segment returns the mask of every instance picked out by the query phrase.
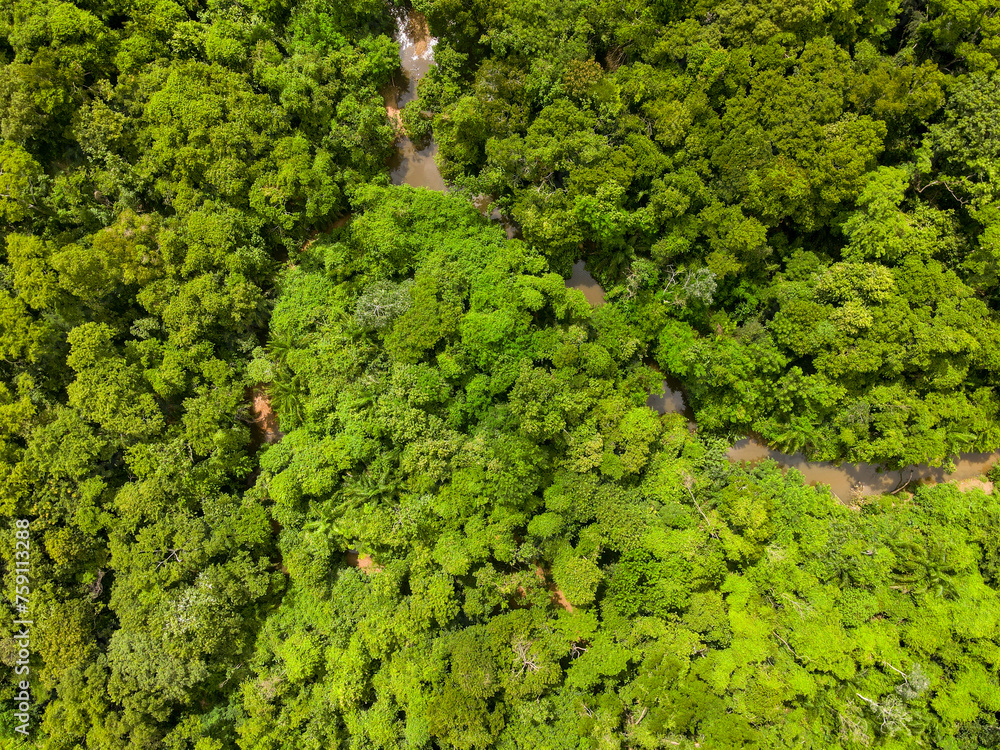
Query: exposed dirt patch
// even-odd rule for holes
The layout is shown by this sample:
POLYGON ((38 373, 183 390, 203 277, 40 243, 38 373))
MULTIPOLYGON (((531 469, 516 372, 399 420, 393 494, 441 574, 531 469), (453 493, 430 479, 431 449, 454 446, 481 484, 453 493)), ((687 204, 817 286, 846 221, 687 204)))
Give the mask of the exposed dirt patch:
POLYGON ((994 483, 991 481, 978 478, 969 478, 955 483, 957 488, 963 492, 975 489, 979 489, 988 495, 993 493, 994 483))
POLYGON ((568 601, 560 590, 556 588, 552 588, 553 595, 552 598, 552 602, 569 612, 573 612, 573 608, 570 602, 568 601))
POLYGON ((394 126, 399 134, 402 132, 403 128, 402 118, 400 109, 392 103, 386 102, 385 107, 387 115, 390 121, 394 126))
POLYGON ((535 570, 536 577, 540 580, 551 595, 551 602, 569 612, 573 612, 573 607, 560 589, 556 585, 554 581, 549 580, 550 572, 552 571, 547 570, 540 565, 536 565, 535 570))
MULTIPOLYGON (((347 225, 352 217, 352 213, 349 212, 334 221, 328 223, 322 232, 328 234, 347 225)), ((299 251, 303 253, 307 251, 321 239, 321 234, 320 230, 314 230, 310 235, 308 239, 303 245, 299 251)))
MULTIPOLYGON (((542 565, 536 564, 534 571, 536 578, 549 593, 551 602, 569 612, 573 612, 573 606, 554 582, 549 580, 550 571, 546 570, 542 565)), ((515 590, 514 596, 509 599, 509 605, 516 608, 530 606, 530 603, 524 601, 528 594, 524 585, 518 585, 515 590)))
POLYGON ((271 406, 268 394, 261 388, 253 390, 250 396, 252 421, 251 426, 251 448, 255 450, 264 444, 273 444, 278 442, 283 436, 279 425, 277 416, 271 406))
POLYGON ((362 555, 357 552, 352 550, 347 552, 345 556, 345 560, 348 565, 356 568, 369 575, 372 575, 381 571, 383 567, 375 563, 373 559, 370 555, 362 555))

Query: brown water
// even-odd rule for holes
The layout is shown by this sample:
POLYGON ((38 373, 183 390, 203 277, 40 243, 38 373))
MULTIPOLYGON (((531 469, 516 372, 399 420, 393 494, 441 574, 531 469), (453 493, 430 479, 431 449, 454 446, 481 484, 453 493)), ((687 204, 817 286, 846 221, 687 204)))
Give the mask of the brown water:
POLYGON ((499 223, 504 229, 508 239, 521 238, 521 228, 519 224, 510 217, 501 213, 500 209, 492 205, 495 199, 494 197, 486 195, 478 195, 472 200, 473 204, 482 215, 488 217, 492 223, 499 223))
POLYGON ((588 302, 593 306, 602 306, 605 302, 605 294, 603 289, 587 270, 584 261, 579 261, 574 264, 571 277, 565 283, 567 288, 577 289, 583 292, 588 302))
MULTIPOLYGON (((682 383, 674 377, 667 375, 663 380, 660 392, 648 395, 646 405, 661 414, 670 413, 678 413, 684 415, 688 420, 689 429, 696 430, 697 426, 694 420, 694 412, 687 403, 684 395, 682 383)), ((653 369, 659 369, 652 365, 653 369)))
POLYGON ((407 103, 417 98, 417 83, 428 71, 434 61, 433 50, 436 40, 430 34, 425 17, 414 9, 398 10, 396 40, 399 44, 402 73, 383 93, 387 112, 399 130, 396 142, 397 149, 389 164, 392 183, 398 185, 404 184, 444 192, 447 188, 434 158, 437 152, 437 145, 432 141, 422 149, 417 149, 411 139, 402 133, 400 112, 407 103))
POLYGON ((998 455, 993 453, 961 453, 955 460, 955 472, 947 473, 941 468, 921 464, 894 471, 880 471, 878 466, 866 463, 837 465, 826 462, 810 462, 800 453, 790 455, 770 448, 752 439, 745 439, 737 442, 727 454, 733 462, 745 461, 754 462, 770 458, 785 468, 794 468, 804 475, 809 483, 828 485, 836 496, 845 502, 855 497, 892 493, 905 488, 910 491, 920 484, 950 481, 965 483, 982 475, 996 462, 998 455))
MULTIPOLYGON (((808 461, 802 453, 788 454, 772 449, 753 439, 749 438, 738 441, 726 455, 733 462, 755 462, 770 458, 784 468, 793 468, 802 473, 808 483, 828 485, 833 493, 844 502, 853 498, 913 489, 918 484, 951 481, 958 482, 963 489, 976 486, 988 492, 993 490, 990 482, 977 482, 976 478, 985 473, 1000 458, 1000 453, 963 453, 954 458, 955 472, 947 473, 941 468, 921 464, 894 471, 880 471, 878 466, 866 463, 837 465, 829 462, 808 461)), ((687 405, 680 382, 669 376, 664 380, 661 393, 649 395, 647 405, 660 413, 683 413, 689 420, 690 426, 695 427, 693 412, 687 405)), ((604 291, 587 270, 584 261, 574 264, 572 277, 565 282, 567 287, 581 290, 592 305, 604 305, 604 291)))
MULTIPOLYGON (((694 426, 694 416, 693 412, 686 403, 680 382, 675 378, 669 375, 664 377, 660 393, 649 394, 646 405, 660 413, 682 413, 688 418, 690 424, 694 426)), ((603 288, 599 285, 586 268, 585 261, 579 261, 573 265, 572 275, 565 283, 567 288, 577 289, 583 292, 588 302, 593 306, 599 306, 605 303, 605 296, 603 288)), ((653 369, 660 370, 654 364, 653 369)))

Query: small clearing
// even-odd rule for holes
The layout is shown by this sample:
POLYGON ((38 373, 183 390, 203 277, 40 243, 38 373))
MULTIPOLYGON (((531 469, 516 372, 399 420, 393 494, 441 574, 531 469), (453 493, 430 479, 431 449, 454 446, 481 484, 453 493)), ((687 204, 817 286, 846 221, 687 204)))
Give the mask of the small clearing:
POLYGON ((360 554, 354 550, 346 552, 345 560, 348 565, 356 568, 369 575, 372 575, 381 571, 383 567, 375 563, 372 557, 366 554, 360 554))
POLYGON ((954 483, 959 491, 966 492, 975 489, 980 489, 987 495, 992 494, 995 485, 992 481, 979 478, 970 478, 954 483))
POLYGON ((263 444, 273 444, 278 442, 283 436, 279 425, 277 416, 272 408, 267 393, 262 389, 258 388, 251 393, 251 411, 253 419, 251 425, 251 442, 254 447, 258 447, 263 444))

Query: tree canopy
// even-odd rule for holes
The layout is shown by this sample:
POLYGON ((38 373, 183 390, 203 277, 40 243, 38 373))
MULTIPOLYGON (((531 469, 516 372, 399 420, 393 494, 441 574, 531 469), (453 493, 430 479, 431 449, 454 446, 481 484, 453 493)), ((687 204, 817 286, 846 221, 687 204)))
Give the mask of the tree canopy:
POLYGON ((993 0, 884 2, 414 0, 413 9, 364 0, 17 0, 0 8, 0 569, 7 601, 28 576, 28 609, 0 608, 0 742, 18 750, 508 750, 980 748, 1000 745, 1000 470, 968 483, 904 484, 888 495, 843 498, 772 461, 737 465, 726 455, 746 434, 811 460, 948 466, 960 453, 1000 449, 1000 139, 1000 15, 993 0), (436 37, 431 68, 399 117, 389 100, 401 77, 397 23, 419 11, 436 37), (389 161, 402 134, 436 146, 447 194, 392 183, 389 161), (681 381, 696 421, 646 405, 666 375, 681 381), (31 621, 29 722, 18 717, 20 640, 18 620, 31 621), (594 306, 565 280, 581 260, 605 289, 606 304, 594 306), (485 202, 502 214, 513 235, 476 209, 485 202))

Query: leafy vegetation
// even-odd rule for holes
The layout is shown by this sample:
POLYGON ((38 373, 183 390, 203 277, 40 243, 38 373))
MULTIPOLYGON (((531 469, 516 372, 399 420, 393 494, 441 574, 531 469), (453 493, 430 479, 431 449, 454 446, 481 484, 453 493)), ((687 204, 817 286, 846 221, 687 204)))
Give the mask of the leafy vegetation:
POLYGON ((610 4, 585 0, 556 4, 482 2, 472 12, 449 0, 418 1, 437 33, 439 66, 421 86, 421 109, 436 111, 435 128, 448 178, 472 191, 494 195, 523 227, 524 237, 561 273, 582 256, 613 298, 631 306, 636 317, 659 317, 650 310, 663 299, 671 315, 656 359, 685 383, 701 428, 735 435, 752 431, 771 443, 824 460, 883 462, 895 466, 942 461, 956 452, 995 449, 998 443, 997 342, 996 137, 998 15, 988 4, 686 2, 610 4), (681 294, 695 278, 715 281, 714 296, 681 294))
POLYGON ((380 94, 399 70, 391 9, 379 3, 20 0, 0 10, 0 543, 5 592, 14 590, 14 519, 31 520, 31 736, 15 733, 15 614, 0 614, 0 732, 6 746, 69 750, 263 750, 347 748, 980 748, 1000 745, 1000 503, 991 486, 926 485, 848 505, 770 462, 735 466, 725 458, 731 439, 748 431, 811 458, 907 465, 1000 446, 997 147, 999 16, 991 2, 874 3, 417 1, 439 38, 432 67, 401 125, 438 143, 449 194, 387 184, 395 131, 380 94), (699 424, 645 406, 664 370, 684 381, 699 424), (607 289, 608 304, 594 308, 563 279, 581 258, 607 289), (489 194, 524 230, 516 240, 482 217, 467 198, 489 194), (284 434, 262 434, 250 402, 270 401, 284 434))

